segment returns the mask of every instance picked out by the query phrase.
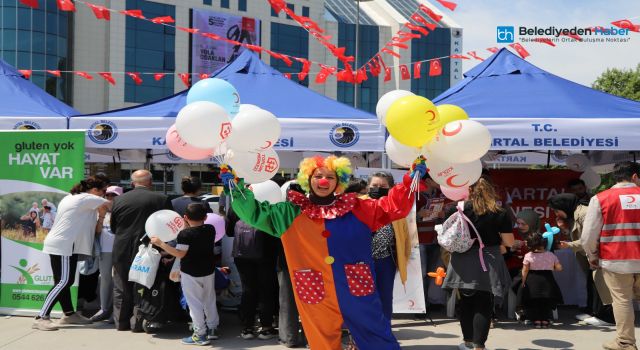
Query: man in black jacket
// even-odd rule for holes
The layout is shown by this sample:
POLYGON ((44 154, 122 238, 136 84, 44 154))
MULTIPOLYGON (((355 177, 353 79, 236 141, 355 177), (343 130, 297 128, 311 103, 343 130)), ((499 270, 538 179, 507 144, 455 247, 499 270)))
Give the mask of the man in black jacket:
POLYGON ((129 270, 137 251, 141 239, 145 234, 145 222, 150 215, 159 210, 166 209, 172 209, 166 195, 152 192, 152 174, 146 170, 137 170, 131 174, 131 179, 134 189, 117 197, 114 201, 111 217, 111 228, 115 236, 112 256, 113 258, 114 306, 113 314, 116 325, 118 331, 130 330, 137 332, 142 331, 142 319, 134 305, 134 283, 128 281, 129 270))

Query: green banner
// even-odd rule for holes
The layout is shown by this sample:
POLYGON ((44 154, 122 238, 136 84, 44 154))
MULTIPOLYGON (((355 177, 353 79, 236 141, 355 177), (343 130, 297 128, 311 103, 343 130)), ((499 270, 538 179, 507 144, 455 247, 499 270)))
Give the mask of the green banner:
MULTIPOLYGON (((80 131, 33 131, 0 131, 0 219, 1 243, 0 310, 5 313, 32 315, 40 309, 47 294, 54 282, 48 254, 42 253, 42 243, 54 222, 58 204, 72 187, 84 178, 84 149, 85 133, 80 131)), ((77 282, 72 289, 74 304, 77 296, 77 282)), ((59 310, 58 304, 53 310, 59 310)))

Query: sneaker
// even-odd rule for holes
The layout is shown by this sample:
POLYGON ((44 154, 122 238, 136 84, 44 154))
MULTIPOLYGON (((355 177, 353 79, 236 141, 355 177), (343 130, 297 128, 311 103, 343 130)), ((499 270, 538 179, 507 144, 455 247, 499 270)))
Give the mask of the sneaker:
POLYGON ((615 340, 611 341, 603 344, 603 349, 610 350, 637 350, 636 346, 632 344, 620 344, 615 340))
POLYGON ((212 328, 214 329, 208 329, 207 335, 207 339, 211 340, 215 340, 219 339, 219 336, 217 328, 212 328))
POLYGON ((278 334, 279 333, 272 328, 264 328, 262 329, 261 329, 258 335, 258 338, 262 340, 268 340, 273 338, 277 336, 278 334))
POLYGON ((613 326, 613 324, 606 322, 595 317, 590 317, 586 319, 585 318, 584 322, 589 325, 596 326, 613 326))
POLYGON ((460 344, 459 343, 458 350, 463 350, 474 349, 474 347, 473 343, 469 342, 465 342, 460 344))
POLYGON ((38 318, 40 319, 35 319, 32 325, 32 329, 37 329, 43 331, 55 331, 59 329, 51 319, 47 318, 38 318))
POLYGON ((584 321, 589 318, 593 316, 590 315, 585 313, 581 313, 576 315, 575 318, 580 321, 584 321))
POLYGON ((81 315, 77 312, 76 312, 72 314, 67 316, 67 315, 63 316, 62 318, 58 320, 58 325, 85 325, 90 324, 93 322, 91 320, 81 315))
POLYGON ((108 320, 112 317, 111 316, 109 313, 102 311, 104 310, 100 310, 97 312, 92 316, 88 319, 92 322, 99 322, 108 320))
POLYGON ((241 333, 241 337, 246 340, 253 339, 255 338, 255 336, 252 328, 245 328, 241 333))
POLYGON ((206 335, 204 335, 200 336, 194 333, 192 336, 186 337, 181 340, 181 343, 185 345, 197 345, 202 346, 211 344, 209 340, 208 340, 206 335))

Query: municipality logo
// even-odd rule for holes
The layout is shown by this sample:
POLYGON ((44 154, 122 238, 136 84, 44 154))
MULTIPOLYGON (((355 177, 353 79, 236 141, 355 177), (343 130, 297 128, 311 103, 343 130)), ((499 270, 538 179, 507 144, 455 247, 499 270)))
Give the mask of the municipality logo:
POLYGON ((515 30, 513 26, 498 26, 497 29, 497 43, 513 43, 515 40, 515 30))
POLYGON ((118 134, 117 127, 113 122, 106 120, 101 120, 92 124, 89 129, 87 135, 91 141, 97 144, 107 144, 113 142, 116 138, 118 134))
POLYGON ((28 267, 28 261, 25 259, 21 259, 19 262, 20 267, 10 265, 18 271, 20 275, 16 283, 19 284, 27 284, 34 285, 34 280, 32 276, 35 273, 40 270, 37 263, 29 267, 28 267))
POLYGON ((355 125, 347 123, 341 123, 334 126, 331 130, 329 136, 331 142, 336 146, 345 148, 350 147, 354 145, 358 142, 360 135, 358 128, 355 125))
POLYGON ((13 129, 16 130, 32 130, 41 129, 41 126, 36 122, 26 120, 18 122, 14 125, 13 129))

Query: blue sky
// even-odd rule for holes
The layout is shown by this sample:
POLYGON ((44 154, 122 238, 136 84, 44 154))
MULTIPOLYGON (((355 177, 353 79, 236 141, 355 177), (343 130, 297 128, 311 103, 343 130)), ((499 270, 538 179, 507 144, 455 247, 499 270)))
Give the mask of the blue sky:
MULTIPOLYGON (((611 21, 638 17, 631 20, 636 24, 640 23, 640 0, 451 0, 458 4, 457 9, 453 12, 443 8, 434 0, 430 0, 464 29, 463 45, 466 51, 476 50, 481 57, 487 58, 491 53, 486 51, 487 47, 500 46, 496 41, 496 27, 500 25, 537 27, 588 27, 594 25, 610 26, 611 21)), ((524 45, 531 55, 526 60, 545 70, 581 84, 590 86, 597 77, 608 68, 634 68, 640 61, 640 33, 630 33, 630 41, 626 43, 557 43, 555 47, 539 43, 525 43, 524 45)), ((465 61, 465 71, 477 64, 477 60, 465 61)))

